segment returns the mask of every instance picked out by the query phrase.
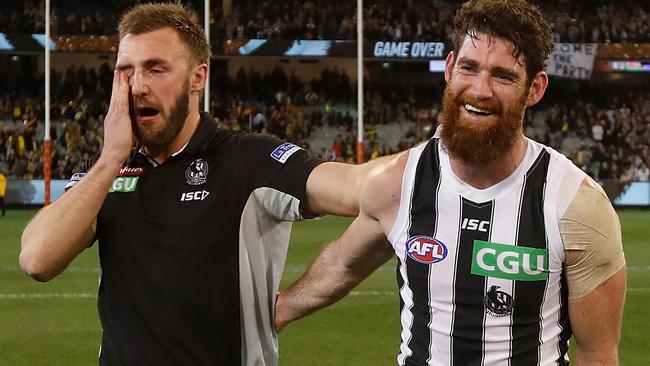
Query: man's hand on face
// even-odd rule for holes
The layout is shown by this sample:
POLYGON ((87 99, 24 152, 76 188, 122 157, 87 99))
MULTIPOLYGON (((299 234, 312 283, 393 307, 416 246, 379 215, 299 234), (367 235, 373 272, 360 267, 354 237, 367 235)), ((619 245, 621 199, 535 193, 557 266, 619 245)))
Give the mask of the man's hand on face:
POLYGON ((130 87, 127 74, 121 71, 115 69, 110 103, 108 111, 104 121, 104 146, 102 151, 102 155, 120 162, 120 163, 126 160, 131 150, 133 138, 132 123, 129 108, 129 96, 130 87))

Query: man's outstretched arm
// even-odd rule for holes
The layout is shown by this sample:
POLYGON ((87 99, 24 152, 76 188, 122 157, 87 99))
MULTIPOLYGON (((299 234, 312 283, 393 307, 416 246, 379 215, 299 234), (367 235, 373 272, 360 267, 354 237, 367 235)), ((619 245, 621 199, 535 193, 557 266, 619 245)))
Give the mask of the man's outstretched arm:
POLYGON ((325 247, 311 265, 303 276, 278 296, 275 316, 277 329, 282 329, 287 323, 305 316, 317 310, 332 304, 348 294, 351 290, 394 255, 394 251, 387 239, 386 233, 389 232, 395 220, 399 206, 402 175, 408 156, 407 152, 384 159, 374 166, 372 172, 368 173, 361 188, 359 201, 360 211, 359 215, 341 237, 325 247))
POLYGON ((316 167, 309 176, 306 189, 307 198, 302 208, 308 216, 331 214, 342 216, 357 216, 359 212, 359 204, 361 193, 361 187, 369 173, 375 168, 389 162, 395 155, 381 157, 358 165, 334 162, 326 162, 316 167))
POLYGON ((286 290, 280 293, 277 299, 275 317, 276 326, 279 331, 289 323, 336 302, 342 298, 380 266, 390 259, 393 254, 393 250, 390 246, 378 222, 362 212, 340 238, 325 246, 304 274, 286 290))

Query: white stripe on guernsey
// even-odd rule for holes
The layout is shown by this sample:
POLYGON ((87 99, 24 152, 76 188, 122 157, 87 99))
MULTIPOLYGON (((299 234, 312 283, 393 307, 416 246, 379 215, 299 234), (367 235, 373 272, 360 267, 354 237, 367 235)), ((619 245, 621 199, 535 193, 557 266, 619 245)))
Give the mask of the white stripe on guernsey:
POLYGON ((400 204, 396 221, 393 226, 387 237, 393 246, 394 247, 399 241, 400 237, 408 228, 410 217, 410 204, 412 196, 415 177, 415 172, 417 168, 417 164, 426 144, 422 144, 419 146, 409 150, 409 155, 403 174, 402 178, 400 204))
POLYGON ((415 173, 419 159, 426 144, 422 145, 409 151, 409 156, 404 170, 401 189, 401 194, 400 205, 395 223, 388 237, 400 262, 399 273, 404 283, 400 291, 400 295, 404 302, 404 306, 400 315, 400 323, 402 327, 400 335, 401 342, 400 347, 400 351, 397 357, 397 361, 398 365, 403 365, 406 357, 412 354, 412 352, 407 345, 412 336, 410 329, 413 322, 413 315, 410 310, 413 305, 413 295, 408 282, 405 260, 407 255, 405 249, 404 244, 408 238, 408 234, 410 219, 410 211, 414 185, 415 173))
MULTIPOLYGON (((508 358, 510 353, 511 339, 510 325, 512 321, 512 314, 504 316, 498 316, 491 314, 485 309, 484 320, 484 365, 508 364, 508 358)), ((493 215, 490 227, 491 234, 489 242, 507 244, 513 244, 516 242, 518 214, 521 197, 521 189, 512 189, 509 194, 496 200, 493 207, 493 215)), ((487 293, 492 286, 497 286, 496 290, 501 291, 513 297, 513 286, 514 282, 510 280, 488 277, 486 283, 485 293, 487 293)))
MULTIPOLYGON (((519 188, 516 192, 518 194, 517 201, 517 211, 516 222, 516 227, 514 233, 514 239, 513 243, 517 243, 519 234, 519 230, 518 229, 520 225, 522 207, 525 188, 526 182, 526 175, 524 174, 521 180, 519 188)), ((509 331, 510 342, 509 349, 509 357, 507 365, 510 366, 512 361, 511 359, 512 355, 513 341, 513 325, 512 327, 514 321, 512 315, 508 318, 510 322, 508 331, 509 331)), ((513 300, 516 295, 516 282, 513 281, 512 285, 511 285, 513 300)), ((529 160, 526 164, 528 164, 528 170, 533 163, 529 160)), ((530 149, 533 145, 529 143, 528 146, 530 149)))
POLYGON ((447 257, 442 261, 431 265, 430 298, 430 307, 434 309, 431 327, 431 355, 430 364, 434 361, 439 364, 450 364, 451 346, 449 334, 451 334, 453 318, 454 265, 457 251, 460 209, 461 205, 460 197, 445 180, 452 179, 449 175, 441 174, 440 189, 437 193, 437 212, 443 211, 437 218, 437 225, 436 238, 446 246, 448 250, 447 257))
POLYGON ((562 308, 569 305, 562 303, 561 289, 560 287, 563 270, 563 264, 565 257, 564 246, 559 230, 559 219, 557 215, 559 191, 577 191, 582 178, 568 177, 564 174, 569 172, 568 167, 571 163, 564 159, 558 159, 559 155, 547 150, 550 154, 549 164, 544 193, 544 209, 545 233, 548 245, 549 261, 549 275, 542 305, 539 361, 541 365, 554 365, 559 358, 561 345, 559 343, 562 330, 560 319, 562 312, 562 308))
MULTIPOLYGON (((408 343, 412 336, 411 329, 414 317, 411 309, 413 306, 413 294, 410 288, 406 271, 405 256, 406 256, 405 249, 397 247, 396 252, 400 260, 400 265, 399 274, 403 280, 403 285, 400 291, 400 295, 404 302, 404 306, 400 316, 400 322, 402 327, 400 336, 401 340, 400 348, 400 352, 397 357, 398 365, 404 365, 406 357, 411 355, 413 351, 408 348, 408 343)), ((405 238, 400 242, 406 242, 405 238)))

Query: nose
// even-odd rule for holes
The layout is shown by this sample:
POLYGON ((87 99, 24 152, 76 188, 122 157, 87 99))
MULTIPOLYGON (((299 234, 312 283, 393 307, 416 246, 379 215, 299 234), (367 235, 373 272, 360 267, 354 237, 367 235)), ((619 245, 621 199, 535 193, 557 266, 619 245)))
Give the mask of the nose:
POLYGON ((149 89, 145 78, 142 72, 135 71, 131 76, 129 82, 130 82, 132 95, 137 98, 137 97, 141 97, 149 95, 149 89))
POLYGON ((482 71, 478 73, 478 74, 469 90, 472 96, 479 100, 484 100, 492 98, 493 94, 492 82, 489 73, 482 71))

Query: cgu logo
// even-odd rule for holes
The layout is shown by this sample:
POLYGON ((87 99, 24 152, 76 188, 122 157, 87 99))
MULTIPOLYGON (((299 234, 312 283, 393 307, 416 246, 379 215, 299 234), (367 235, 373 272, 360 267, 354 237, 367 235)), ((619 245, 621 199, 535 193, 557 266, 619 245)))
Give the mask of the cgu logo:
POLYGON ((432 237, 426 236, 416 236, 408 239, 405 244, 408 256, 419 263, 428 264, 436 263, 444 260, 447 255, 448 251, 446 247, 443 243, 432 237))
POLYGON ((202 191, 198 191, 182 193, 180 201, 201 201, 205 199, 210 193, 204 190, 200 190, 202 191))
POLYGON ((486 232, 489 230, 485 227, 489 226, 490 222, 476 219, 471 219, 465 218, 462 223, 462 224, 461 228, 464 229, 472 231, 476 231, 477 230, 481 232, 486 232))
POLYGON ((131 192, 135 191, 139 177, 119 177, 115 178, 110 188, 109 189, 109 193, 114 192, 131 192))
POLYGON ((471 274, 512 280, 531 281, 546 280, 548 277, 548 254, 547 250, 527 247, 493 243, 476 240, 474 242, 471 274))

